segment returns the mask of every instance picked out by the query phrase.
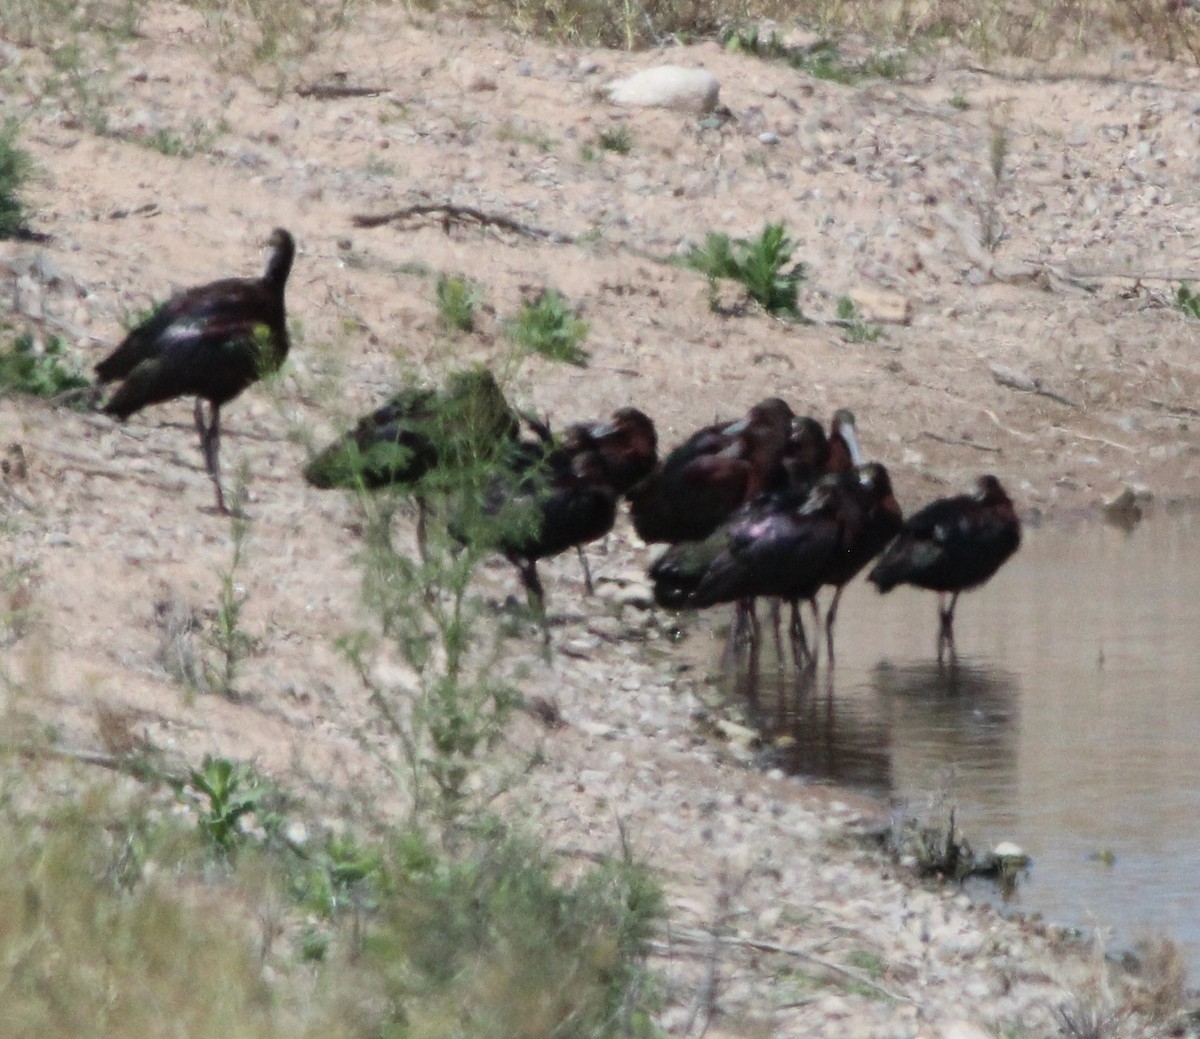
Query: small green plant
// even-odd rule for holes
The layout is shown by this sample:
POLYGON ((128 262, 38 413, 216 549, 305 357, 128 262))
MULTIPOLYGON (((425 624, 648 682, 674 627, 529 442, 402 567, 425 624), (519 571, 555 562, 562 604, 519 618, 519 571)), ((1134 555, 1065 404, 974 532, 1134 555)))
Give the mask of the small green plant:
POLYGON ((752 298, 773 315, 802 319, 797 299, 799 288, 807 270, 801 261, 789 266, 794 250, 794 243, 787 235, 783 224, 767 224, 758 238, 750 240, 732 239, 723 233, 709 233, 704 246, 694 249, 682 259, 686 265, 703 273, 713 282, 720 278, 732 279, 741 283, 752 298))
POLYGON ((1180 284, 1176 291, 1175 298, 1175 305, 1181 312, 1194 318, 1200 318, 1200 295, 1192 290, 1186 282, 1180 284))
POLYGON ((183 156, 188 152, 182 137, 166 129, 159 129, 143 139, 144 146, 149 149, 171 157, 183 156))
POLYGON ((460 275, 442 275, 438 276, 436 284, 436 296, 439 315, 443 323, 447 328, 464 332, 473 332, 475 324, 475 313, 482 296, 481 288, 460 275))
POLYGON ((738 25, 726 30, 723 36, 724 46, 731 52, 749 54, 763 59, 784 61, 793 68, 815 78, 849 85, 871 78, 892 79, 902 78, 907 69, 907 62, 902 51, 875 52, 862 59, 851 59, 842 54, 836 43, 825 39, 807 47, 788 47, 778 32, 774 30, 765 35, 757 24, 738 25))
POLYGON ((223 854, 230 855, 243 836, 240 823, 245 816, 258 811, 270 791, 268 785, 247 765, 233 762, 223 757, 206 756, 200 768, 191 770, 188 777, 188 788, 205 800, 199 812, 199 825, 208 840, 223 854))
POLYGON ((980 243, 990 252, 994 253, 1007 236, 1001 213, 1001 203, 1007 187, 1007 162, 1010 140, 1007 122, 1002 120, 991 120, 988 155, 990 179, 983 195, 974 199, 974 206, 980 225, 980 243))
POLYGON ((131 135, 129 139, 149 149, 167 156, 186 158, 209 150, 219 135, 228 131, 228 125, 223 119, 210 126, 200 119, 193 119, 186 131, 179 131, 161 128, 148 135, 131 135))
POLYGON ((72 390, 80 390, 90 385, 89 380, 67 361, 65 345, 60 336, 48 335, 43 342, 38 342, 30 331, 25 331, 16 337, 6 349, 0 350, 0 396, 15 393, 25 394, 45 398, 52 398, 72 390))
POLYGON ((16 144, 20 126, 15 118, 9 118, 0 125, 0 239, 16 237, 23 227, 24 212, 19 193, 30 171, 31 162, 27 153, 16 144))
POLYGON ((534 300, 524 303, 517 315, 506 323, 506 331, 510 338, 525 351, 532 351, 552 359, 579 366, 587 366, 587 354, 580 345, 588 333, 588 324, 577 317, 561 294, 551 288, 540 293, 534 300))
POLYGON ((629 154, 632 149, 633 143, 632 133, 627 125, 622 125, 615 128, 602 131, 599 136, 598 142, 601 149, 623 155, 629 154))
POLYGON ((216 651, 217 665, 206 669, 208 682, 228 698, 236 696, 236 679, 242 663, 257 647, 257 639, 243 628, 242 612, 248 596, 237 580, 248 533, 248 522, 242 508, 245 492, 244 472, 239 478, 234 494, 234 507, 231 514, 231 529, 233 549, 229 566, 220 573, 220 591, 218 605, 210 627, 206 634, 209 645, 216 651))
POLYGON ((389 971, 388 1004, 404 1008, 404 1035, 425 1036, 452 1034, 468 1039, 514 1035, 599 1037, 653 1034, 644 1010, 647 1000, 644 959, 666 903, 655 879, 627 856, 566 882, 557 879, 560 871, 541 847, 494 824, 483 824, 465 838, 464 854, 449 859, 417 834, 408 834, 392 853, 387 884, 395 893, 379 910, 380 924, 366 942, 366 962, 403 964, 405 969, 389 971))
POLYGON ((548 153, 553 150, 557 143, 555 139, 539 129, 529 129, 510 120, 506 120, 497 128, 496 135, 497 139, 502 142, 529 145, 544 153, 548 153))
POLYGON ((965 111, 970 108, 970 104, 962 91, 958 90, 952 96, 948 102, 953 109, 960 111, 965 111))
POLYGON ((867 322, 853 299, 848 296, 840 296, 837 301, 837 318, 844 323, 851 341, 860 343, 877 341, 881 334, 881 330, 878 325, 867 322))

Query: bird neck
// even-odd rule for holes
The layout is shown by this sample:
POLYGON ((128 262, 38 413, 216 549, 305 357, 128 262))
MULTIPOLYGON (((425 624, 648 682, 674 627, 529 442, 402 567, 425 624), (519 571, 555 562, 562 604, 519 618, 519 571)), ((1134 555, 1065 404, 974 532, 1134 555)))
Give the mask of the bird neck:
POLYGON ((278 244, 271 256, 263 276, 263 283, 273 290, 282 295, 288 277, 293 263, 295 248, 293 240, 289 236, 278 244))

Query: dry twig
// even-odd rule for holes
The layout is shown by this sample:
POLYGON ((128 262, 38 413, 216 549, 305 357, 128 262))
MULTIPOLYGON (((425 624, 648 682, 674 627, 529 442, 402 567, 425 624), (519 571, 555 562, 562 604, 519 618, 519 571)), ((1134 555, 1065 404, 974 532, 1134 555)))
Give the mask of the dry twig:
POLYGON ((501 214, 486 212, 475 207, 446 203, 427 203, 408 206, 382 214, 356 214, 351 218, 356 227, 370 228, 420 217, 440 215, 444 230, 448 231, 452 223, 473 223, 487 227, 496 227, 526 237, 549 242, 553 244, 572 244, 576 241, 575 237, 564 233, 523 223, 501 214))

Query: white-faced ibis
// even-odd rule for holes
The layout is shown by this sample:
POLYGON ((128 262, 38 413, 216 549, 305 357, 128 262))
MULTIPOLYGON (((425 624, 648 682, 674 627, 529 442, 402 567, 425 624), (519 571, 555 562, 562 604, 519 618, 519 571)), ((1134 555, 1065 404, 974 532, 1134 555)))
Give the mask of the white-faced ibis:
MULTIPOLYGON (((412 388, 401 391, 316 455, 304 469, 304 477, 313 487, 375 490, 390 486, 415 487, 440 470, 447 474, 447 486, 436 489, 446 492, 457 490, 465 468, 480 464, 489 465, 516 444, 520 431, 520 416, 512 409, 491 372, 481 367, 451 374, 443 391, 412 388)), ((426 494, 418 492, 418 544, 425 546, 426 494)))
POLYGON ((569 464, 556 473, 552 470, 547 484, 536 496, 538 515, 537 530, 502 540, 502 548, 507 558, 517 567, 528 590, 536 598, 539 610, 544 609, 544 592, 536 570, 537 561, 604 537, 614 526, 618 496, 611 484, 607 467, 599 452, 588 450, 570 457, 569 464))
MULTIPOLYGON (((616 410, 608 421, 578 423, 571 426, 564 432, 554 456, 563 460, 590 450, 598 454, 606 470, 604 481, 620 497, 648 476, 657 463, 657 434, 652 420, 637 408, 626 407, 616 410)), ((582 543, 575 545, 584 572, 586 592, 590 595, 593 591, 593 584, 584 548, 582 543)))
POLYGON ((979 476, 976 493, 936 500, 910 517, 868 577, 883 593, 904 582, 939 593, 938 661, 942 661, 945 648, 954 656, 953 616, 959 594, 986 582, 1020 546, 1020 524, 1011 500, 994 475, 979 476))
POLYGON ((790 491, 762 495, 740 510, 722 528, 725 546, 709 563, 694 589, 687 595, 687 604, 700 608, 720 603, 742 602, 766 595, 792 603, 791 637, 796 664, 810 657, 799 616, 798 604, 802 599, 811 602, 816 615, 815 598, 835 557, 846 548, 847 524, 841 508, 843 499, 835 478, 822 479, 807 494, 790 491))
POLYGON ((175 294, 146 321, 131 331, 117 349, 94 368, 100 383, 123 380, 102 409, 122 421, 147 406, 184 396, 196 396, 194 415, 207 470, 215 486, 218 510, 226 511, 219 471, 220 408, 267 372, 274 372, 283 363, 289 348, 283 293, 296 250, 292 236, 283 228, 275 228, 270 240, 272 252, 263 276, 257 279, 224 279, 175 294), (202 402, 209 401, 211 417, 205 422, 202 402))
POLYGON ((901 510, 895 498, 888 471, 881 463, 868 463, 838 477, 839 507, 844 528, 842 548, 831 559, 821 584, 835 587, 834 596, 827 610, 825 623, 827 646, 831 664, 834 659, 833 631, 840 599, 845 586, 892 541, 902 528, 903 519, 901 510))
MULTIPOLYGON (((669 608, 679 608, 689 605, 689 600, 711 564, 726 547, 731 529, 752 523, 764 516, 799 506, 817 481, 831 473, 849 472, 861 460, 852 412, 840 408, 834 415, 828 437, 816 419, 802 417, 794 420, 781 463, 787 494, 782 497, 775 491, 765 493, 744 504, 704 540, 679 542, 667 550, 651 567, 650 575, 654 582, 656 602, 669 608)), ((752 602, 738 604, 738 631, 750 623, 752 640, 757 631, 752 602)), ((771 610, 777 645, 779 641, 779 609, 776 601, 771 610)), ((803 638, 802 630, 797 634, 798 617, 793 616, 793 636, 803 638)))
POLYGON ((608 471, 609 483, 620 494, 625 494, 651 474, 657 462, 657 434, 653 421, 637 408, 625 407, 615 411, 607 421, 581 424, 569 427, 564 436, 565 443, 578 438, 601 454, 608 471))
POLYGON ((772 398, 755 405, 743 420, 703 428, 671 451, 646 479, 628 493, 635 530, 645 542, 703 540, 742 503, 766 489, 771 481, 779 478, 779 467, 795 415, 784 401, 772 398))

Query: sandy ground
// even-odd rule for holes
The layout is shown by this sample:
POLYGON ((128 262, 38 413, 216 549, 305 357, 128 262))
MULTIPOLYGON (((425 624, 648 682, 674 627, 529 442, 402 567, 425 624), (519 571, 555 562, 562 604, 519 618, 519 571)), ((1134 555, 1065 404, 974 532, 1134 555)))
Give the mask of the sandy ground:
MULTIPOLYGON (((634 403, 652 415, 667 446, 696 426, 775 394, 820 417, 852 407, 866 454, 887 464, 906 511, 993 471, 1029 518, 1090 510, 1130 486, 1162 502, 1200 500, 1200 324, 1171 306, 1176 285, 1199 269, 1197 69, 1146 61, 1129 49, 1048 66, 984 69, 950 49, 912 60, 904 80, 840 86, 709 44, 645 54, 578 51, 521 40, 473 23, 422 24, 395 7, 356 10, 351 26, 291 72, 293 82, 371 87, 373 94, 332 99, 268 89, 218 69, 219 46, 195 11, 161 4, 94 74, 111 133, 100 137, 46 83, 41 53, 0 42, 3 111, 19 116, 39 173, 28 195, 31 224, 48 243, 0 243, 7 320, 65 334, 75 358, 90 368, 122 334, 122 318, 186 285, 260 270, 270 228, 287 226, 300 244, 287 298, 295 333, 289 373, 271 394, 256 388, 225 409, 225 472, 248 466, 252 529, 238 580, 247 595, 245 624, 260 642, 240 681, 244 700, 189 696, 169 672, 169 614, 211 616, 231 550, 229 521, 214 512, 186 401, 151 409, 126 425, 25 400, 0 401, 0 444, 20 444, 24 460, 0 484, 8 610, 32 608, 32 620, 6 650, 39 698, 25 704, 73 746, 101 744, 97 705, 128 712, 155 746, 195 761, 207 750, 247 760, 338 805, 347 791, 386 789, 371 711, 332 639, 360 623, 354 507, 301 481, 305 447, 380 400, 405 373, 436 381, 447 368, 478 360, 503 367, 512 353, 501 322, 543 286, 563 291, 589 323, 587 370, 528 358, 513 380, 516 399, 560 425, 634 403), (703 277, 658 261, 713 231, 755 236, 767 220, 785 222, 809 271, 800 299, 811 325, 713 312, 703 277), (597 88, 614 77, 666 61, 712 70, 734 119, 712 126, 687 113, 613 108, 597 88), (423 202, 464 204, 574 237, 569 245, 429 220, 361 229, 352 218, 423 202), (434 275, 462 272, 483 288, 477 333, 450 335, 437 321, 434 275), (880 309, 879 338, 859 343, 833 323, 838 297, 854 292, 880 309), (190 157, 167 156, 136 143, 161 131, 204 145, 190 157), (602 149, 599 135, 625 127, 633 144, 627 156, 602 149), (999 184, 988 159, 997 132, 1008 142, 999 184), (986 210, 994 203, 998 244, 985 245, 986 210)), ((585 603, 573 558, 546 565, 558 651, 549 667, 531 656, 530 691, 555 698, 568 725, 547 738, 532 721, 518 727, 518 746, 546 740, 547 766, 531 777, 522 805, 567 853, 613 849, 617 816, 669 878, 678 934, 660 963, 671 980, 662 1024, 680 1034, 712 1015, 714 1035, 972 1035, 1053 1030, 1052 1008, 1083 987, 1095 968, 1036 927, 1004 923, 947 893, 923 892, 838 836, 876 809, 849 796, 750 771, 737 753, 697 732, 695 696, 663 663, 660 619, 621 601, 648 558, 624 524, 592 555, 602 597, 585 603), (872 991, 846 987, 856 948, 892 963, 872 991), (825 988, 792 991, 780 948, 810 956, 825 988), (698 937, 716 928, 744 941, 720 949, 698 937)), ((482 576, 494 599, 517 590, 511 570, 497 565, 482 576)))

